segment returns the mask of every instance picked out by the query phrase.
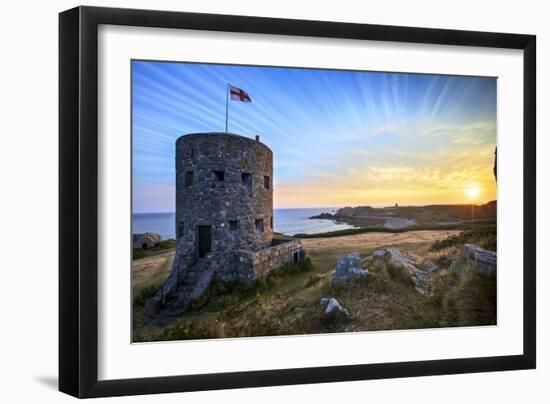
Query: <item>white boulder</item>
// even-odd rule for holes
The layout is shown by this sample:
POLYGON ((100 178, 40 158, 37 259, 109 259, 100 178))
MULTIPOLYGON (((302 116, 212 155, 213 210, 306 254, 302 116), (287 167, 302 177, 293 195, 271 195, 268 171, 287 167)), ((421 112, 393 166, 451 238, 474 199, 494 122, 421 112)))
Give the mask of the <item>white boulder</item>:
POLYGON ((345 282, 351 279, 359 278, 365 276, 369 274, 368 270, 361 268, 362 261, 360 255, 356 252, 345 255, 341 256, 338 260, 336 266, 336 270, 332 277, 332 283, 338 283, 345 282))
POLYGON ((334 298, 321 298, 320 302, 322 307, 324 310, 324 316, 328 318, 345 318, 349 317, 349 313, 347 309, 343 308, 339 302, 334 298))

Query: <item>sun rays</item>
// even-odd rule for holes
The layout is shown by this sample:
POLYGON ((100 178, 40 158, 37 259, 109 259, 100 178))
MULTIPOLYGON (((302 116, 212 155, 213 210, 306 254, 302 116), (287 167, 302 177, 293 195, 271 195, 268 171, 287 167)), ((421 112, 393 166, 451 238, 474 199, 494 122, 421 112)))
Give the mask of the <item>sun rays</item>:
POLYGON ((496 139, 496 80, 488 78, 251 67, 174 63, 136 62, 132 65, 134 211, 171 211, 174 203, 174 142, 185 133, 220 131, 224 130, 225 86, 229 82, 249 92, 253 100, 251 104, 232 103, 229 130, 251 137, 258 135, 274 151, 275 207, 337 206, 359 204, 410 204, 483 202, 497 197, 492 169, 496 139))

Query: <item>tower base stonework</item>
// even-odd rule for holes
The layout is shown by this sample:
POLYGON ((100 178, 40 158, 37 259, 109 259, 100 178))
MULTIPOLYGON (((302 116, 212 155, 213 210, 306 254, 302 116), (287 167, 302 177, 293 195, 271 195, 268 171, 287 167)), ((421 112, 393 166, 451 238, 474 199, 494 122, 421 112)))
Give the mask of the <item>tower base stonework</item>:
POLYGON ((201 259, 194 259, 184 255, 176 255, 170 276, 153 297, 145 302, 145 312, 151 317, 172 317, 184 313, 192 301, 200 298, 207 290, 211 283, 215 280, 227 283, 234 282, 242 282, 251 284, 260 278, 264 278, 272 271, 289 262, 302 262, 305 258, 305 251, 300 241, 292 239, 274 239, 271 246, 257 251, 245 250, 239 250, 222 253, 213 253, 201 259))

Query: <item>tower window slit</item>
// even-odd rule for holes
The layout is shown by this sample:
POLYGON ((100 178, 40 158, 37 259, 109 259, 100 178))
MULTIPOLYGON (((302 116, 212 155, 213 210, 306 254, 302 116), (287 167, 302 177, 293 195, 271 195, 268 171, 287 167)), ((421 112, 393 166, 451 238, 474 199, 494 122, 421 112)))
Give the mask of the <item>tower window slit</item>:
POLYGON ((255 223, 256 232, 261 233, 265 232, 264 231, 264 223, 263 219, 257 219, 256 218, 255 223))
POLYGON ((242 184, 249 188, 253 187, 252 186, 252 175, 249 173, 242 173, 241 176, 242 184))
POLYGON ((218 182, 223 182, 225 177, 225 175, 224 171, 216 170, 213 171, 215 181, 218 182))
POLYGON ((231 233, 235 234, 239 232, 239 224, 237 220, 230 220, 229 223, 229 229, 231 233))
POLYGON ((193 171, 187 171, 185 174, 185 187, 189 187, 193 185, 193 181, 194 175, 193 171))

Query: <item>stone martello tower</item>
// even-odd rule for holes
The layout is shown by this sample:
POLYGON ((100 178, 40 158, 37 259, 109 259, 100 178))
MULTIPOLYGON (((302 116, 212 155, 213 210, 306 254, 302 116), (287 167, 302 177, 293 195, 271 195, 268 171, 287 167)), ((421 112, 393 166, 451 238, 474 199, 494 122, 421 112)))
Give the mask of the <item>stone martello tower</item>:
POLYGON ((273 191, 272 187, 273 167, 273 156, 271 150, 259 141, 241 136, 223 133, 187 134, 176 141, 176 220, 177 254, 192 255, 202 258, 212 253, 243 249, 255 250, 269 245, 272 239, 273 211, 273 191))
POLYGON ((273 239, 273 153, 267 146, 261 143, 259 137, 253 139, 230 133, 198 133, 181 136, 176 142, 176 252, 171 274, 156 295, 147 301, 145 309, 152 316, 162 311, 173 314, 185 311, 190 301, 201 296, 214 279, 227 282, 238 281, 251 282, 288 261, 300 261, 305 257, 300 241, 289 239, 273 239))

